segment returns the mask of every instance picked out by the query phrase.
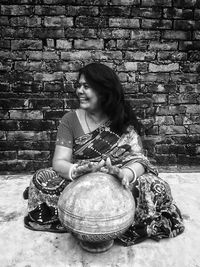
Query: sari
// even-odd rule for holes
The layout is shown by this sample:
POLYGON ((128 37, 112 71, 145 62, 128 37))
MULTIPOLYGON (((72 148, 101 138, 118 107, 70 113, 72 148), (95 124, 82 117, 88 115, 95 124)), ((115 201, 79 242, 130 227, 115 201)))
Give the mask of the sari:
MULTIPOLYGON (((184 231, 184 227, 181 214, 172 197, 169 184, 158 176, 158 171, 150 162, 143 152, 141 141, 133 126, 128 127, 126 133, 119 135, 110 129, 110 122, 108 121, 95 130, 90 133, 84 134, 74 139, 73 150, 73 163, 80 165, 91 162, 97 163, 103 159, 110 157, 112 164, 119 167, 123 167, 131 163, 138 162, 144 165, 145 173, 136 179, 134 183, 130 185, 128 190, 131 190, 136 203, 135 218, 133 223, 125 233, 121 235, 118 239, 123 245, 128 246, 135 244, 150 238, 158 241, 162 238, 174 237, 180 234, 184 231)), ((28 208, 28 213, 32 221, 44 226, 48 229, 49 225, 58 221, 58 210, 57 205, 59 197, 63 190, 71 181, 65 179, 58 175, 52 168, 37 170, 30 183, 29 189, 28 208)), ((101 172, 107 172, 106 166, 101 168, 101 172)))

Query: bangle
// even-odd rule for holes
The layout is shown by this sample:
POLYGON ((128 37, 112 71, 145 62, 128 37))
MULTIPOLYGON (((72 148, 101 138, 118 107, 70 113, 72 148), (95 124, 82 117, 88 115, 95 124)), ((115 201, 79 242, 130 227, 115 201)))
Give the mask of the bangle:
POLYGON ((73 172, 77 165, 78 164, 72 164, 69 169, 69 171, 68 175, 71 181, 73 181, 73 172))
POLYGON ((133 174, 133 178, 131 182, 129 183, 131 184, 135 182, 137 177, 135 170, 134 171, 131 167, 127 166, 125 166, 123 167, 129 169, 132 173, 133 174))

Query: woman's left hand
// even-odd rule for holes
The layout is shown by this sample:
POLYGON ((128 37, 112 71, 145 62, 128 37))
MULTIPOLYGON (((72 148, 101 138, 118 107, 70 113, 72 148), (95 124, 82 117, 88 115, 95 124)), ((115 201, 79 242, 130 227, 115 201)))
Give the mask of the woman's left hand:
POLYGON ((122 169, 116 166, 113 166, 111 162, 110 158, 107 158, 106 160, 106 164, 108 171, 108 173, 114 175, 118 177, 121 182, 123 186, 127 189, 129 186, 129 182, 130 184, 128 176, 125 171, 125 169, 122 169))

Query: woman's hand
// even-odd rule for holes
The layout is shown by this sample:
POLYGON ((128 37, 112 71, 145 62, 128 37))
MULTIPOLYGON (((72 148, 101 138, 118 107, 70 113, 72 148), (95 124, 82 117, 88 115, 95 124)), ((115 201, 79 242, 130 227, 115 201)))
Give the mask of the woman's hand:
POLYGON ((100 169, 104 166, 105 162, 106 161, 102 160, 99 162, 92 162, 86 163, 82 165, 77 165, 74 169, 72 174, 72 178, 76 178, 75 179, 80 176, 84 175, 84 174, 92 172, 96 172, 100 171, 100 169))
POLYGON ((107 158, 105 164, 106 162, 107 170, 108 168, 108 173, 114 175, 118 177, 121 182, 123 186, 127 189, 129 186, 129 184, 132 178, 133 178, 132 175, 131 171, 128 169, 122 168, 122 169, 116 166, 113 166, 111 162, 110 158, 107 158))

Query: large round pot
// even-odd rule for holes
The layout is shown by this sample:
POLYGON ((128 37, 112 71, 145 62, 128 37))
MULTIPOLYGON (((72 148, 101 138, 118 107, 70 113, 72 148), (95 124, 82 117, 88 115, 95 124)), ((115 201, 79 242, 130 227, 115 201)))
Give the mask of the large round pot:
POLYGON ((62 193, 59 199, 58 206, 59 218, 63 225, 77 238, 81 241, 80 244, 85 250, 92 252, 102 252, 108 250, 113 244, 113 240, 127 230, 134 220, 135 204, 132 194, 129 189, 125 189, 117 179, 111 175, 99 172, 87 174, 74 181, 67 186, 62 193))

